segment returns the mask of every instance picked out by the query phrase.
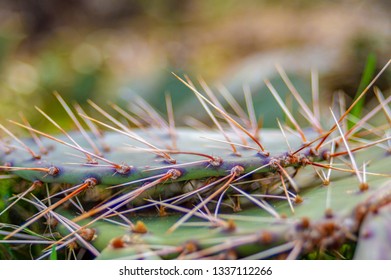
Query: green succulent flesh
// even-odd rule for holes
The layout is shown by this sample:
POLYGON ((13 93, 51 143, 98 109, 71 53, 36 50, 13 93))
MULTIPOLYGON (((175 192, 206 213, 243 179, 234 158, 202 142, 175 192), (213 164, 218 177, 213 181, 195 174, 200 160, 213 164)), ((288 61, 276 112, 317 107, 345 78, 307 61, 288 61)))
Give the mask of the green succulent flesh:
POLYGON ((316 127, 302 130, 295 124, 277 129, 260 129, 259 134, 254 135, 254 127, 245 129, 244 120, 224 113, 218 107, 210 104, 224 120, 219 129, 174 127, 168 125, 130 128, 115 120, 105 123, 91 119, 109 129, 101 134, 81 130, 52 136, 22 124, 34 137, 18 139, 6 127, 0 126, 8 136, 0 142, 0 160, 5 176, 13 175, 17 178, 14 184, 2 183, 1 195, 10 199, 0 203, 0 234, 4 237, 0 244, 0 256, 13 254, 13 242, 25 240, 25 245, 37 240, 56 247, 37 247, 36 257, 60 258, 60 248, 73 252, 79 248, 89 252, 97 259, 210 259, 321 258, 390 258, 389 248, 378 244, 387 242, 390 231, 388 226, 391 197, 391 158, 386 130, 357 128, 358 133, 342 137, 344 117, 329 131, 317 132, 316 127))

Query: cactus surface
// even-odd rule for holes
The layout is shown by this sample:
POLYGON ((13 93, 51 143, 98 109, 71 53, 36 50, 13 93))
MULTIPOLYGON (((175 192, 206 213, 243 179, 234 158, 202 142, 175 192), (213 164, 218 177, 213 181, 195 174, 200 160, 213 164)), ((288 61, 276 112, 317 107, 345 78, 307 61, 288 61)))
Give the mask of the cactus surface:
MULTIPOLYGON (((26 120, 11 123, 28 131, 32 138, 17 138, 9 126, 1 126, 4 137, 1 141, 0 160, 4 175, 13 178, 13 185, 3 184, 3 192, 19 192, 0 208, 0 230, 3 237, 0 246, 3 256, 13 256, 18 244, 37 244, 35 258, 48 258, 54 249, 64 253, 64 257, 111 259, 220 259, 309 258, 344 257, 343 248, 349 246, 352 255, 356 245, 355 258, 389 258, 391 252, 378 244, 388 239, 389 203, 391 199, 390 123, 371 126, 371 116, 382 115, 385 120, 390 119, 388 104, 391 98, 382 98, 380 90, 375 90, 381 103, 351 127, 347 127, 347 118, 354 105, 344 109, 342 102, 321 117, 305 103, 288 80, 288 85, 309 123, 308 128, 302 128, 269 82, 265 82, 287 117, 287 123, 274 129, 261 129, 248 106, 248 116, 235 102, 231 102, 232 111, 223 108, 214 94, 203 84, 205 93, 201 93, 190 80, 177 77, 192 90, 211 119, 213 126, 175 127, 171 105, 168 101, 168 122, 145 104, 140 106, 140 111, 133 114, 113 105, 114 112, 121 117, 116 118, 94 103, 89 103, 102 117, 90 117, 78 105, 72 110, 57 93, 56 96, 75 124, 75 131, 67 132, 53 119, 37 108, 38 112, 60 131, 57 136, 32 128, 26 120)), ((359 98, 368 92, 369 86, 359 98)), ((389 62, 378 76, 387 68, 389 62)))

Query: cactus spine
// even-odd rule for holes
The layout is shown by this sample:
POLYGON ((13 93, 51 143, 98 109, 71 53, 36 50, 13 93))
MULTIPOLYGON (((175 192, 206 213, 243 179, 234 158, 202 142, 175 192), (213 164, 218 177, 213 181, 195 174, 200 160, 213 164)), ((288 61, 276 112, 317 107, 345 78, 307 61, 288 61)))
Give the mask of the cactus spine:
MULTIPOLYGON (((21 240, 51 245, 38 255, 42 258, 48 256, 53 245, 59 250, 64 247, 72 251, 81 246, 98 258, 256 258, 298 258, 312 252, 336 252, 343 244, 358 239, 358 258, 380 257, 384 255, 380 246, 377 255, 366 255, 363 247, 370 243, 361 226, 370 216, 380 212, 379 223, 370 227, 380 231, 383 220, 389 217, 383 212, 391 198, 390 149, 387 145, 391 138, 375 128, 367 129, 368 120, 376 113, 384 112, 387 118, 389 98, 384 100, 350 129, 343 124, 355 103, 347 109, 341 107, 333 110, 328 115, 331 121, 327 123, 317 118, 294 89, 290 89, 312 127, 303 130, 269 81, 265 81, 292 126, 278 124, 281 129, 260 129, 251 115, 247 118, 231 103, 237 115, 228 113, 209 90, 207 96, 198 91, 190 80, 178 77, 197 97, 216 128, 174 128, 171 108, 168 122, 151 110, 142 119, 114 105, 113 109, 134 126, 128 126, 91 101, 92 107, 103 116, 103 120, 87 115, 80 107, 70 108, 57 93, 57 98, 75 124, 76 130, 68 133, 53 119, 37 107, 39 112, 61 132, 57 136, 32 128, 26 120, 11 123, 28 131, 32 137, 20 139, 6 126, 0 126, 7 138, 2 139, 0 157, 3 170, 32 184, 13 198, 0 214, 0 218, 20 205, 36 209, 37 213, 21 225, 2 224, 3 243, 11 246, 21 240), (34 232, 34 226, 43 217, 52 222, 49 226, 60 234, 48 236, 41 232, 34 232), (365 138, 359 134, 374 136, 365 138)), ((375 82, 376 78, 358 99, 362 97, 375 82)), ((387 68, 389 62, 377 77, 387 68)))

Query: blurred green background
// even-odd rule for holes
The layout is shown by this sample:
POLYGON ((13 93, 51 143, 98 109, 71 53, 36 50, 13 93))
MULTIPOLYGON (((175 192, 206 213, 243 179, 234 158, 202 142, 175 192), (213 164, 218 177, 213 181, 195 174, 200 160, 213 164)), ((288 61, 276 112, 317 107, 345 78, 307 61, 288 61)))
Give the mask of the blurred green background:
MULTIPOLYGON (((254 97, 257 113, 261 114, 266 126, 273 126, 276 117, 283 117, 275 109, 275 103, 262 83, 265 78, 271 79, 284 99, 288 91, 276 74, 274 64, 279 63, 284 67, 302 94, 310 98, 310 71, 315 68, 319 73, 321 93, 325 98, 337 90, 341 90, 353 98, 357 90, 368 54, 376 55, 377 71, 391 58, 391 1, 315 1, 311 0, 247 1, 214 1, 154 0, 150 1, 102 0, 1 0, 0 5, 0 121, 19 118, 17 112, 23 112, 33 124, 39 127, 48 124, 35 110, 33 105, 37 105, 58 120, 65 115, 51 93, 56 90, 69 102, 77 102, 87 109, 86 100, 91 99, 103 106, 109 102, 118 103, 126 108, 134 99, 136 95, 140 95, 164 114, 164 93, 172 93, 177 121, 181 123, 186 113, 202 119, 206 116, 199 107, 193 105, 194 97, 171 73, 188 74, 194 81, 201 77, 212 87, 223 85, 243 104, 243 85, 248 85, 254 97)), ((391 77, 389 69, 377 84, 384 90, 390 89, 391 77)))

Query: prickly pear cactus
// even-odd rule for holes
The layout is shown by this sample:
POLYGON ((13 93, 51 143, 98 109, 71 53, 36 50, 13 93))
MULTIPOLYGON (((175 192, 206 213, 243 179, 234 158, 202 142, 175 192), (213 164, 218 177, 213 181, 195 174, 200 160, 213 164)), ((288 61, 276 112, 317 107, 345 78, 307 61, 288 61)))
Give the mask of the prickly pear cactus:
MULTIPOLYGON (((371 117, 382 115, 384 120, 391 119, 388 105, 390 98, 384 99, 379 89, 375 91, 381 103, 352 125, 347 127, 347 119, 356 102, 346 109, 342 102, 328 111, 320 108, 318 101, 311 106, 306 104, 285 76, 285 80, 308 122, 306 128, 298 122, 281 99, 271 83, 266 81, 268 88, 287 117, 287 124, 278 123, 277 129, 261 129, 251 107, 251 95, 246 93, 247 113, 231 98, 231 110, 224 108, 210 89, 202 83, 204 94, 188 79, 178 78, 194 92, 212 123, 208 126, 194 121, 192 127, 175 127, 173 109, 167 98, 168 122, 144 102, 139 101, 137 112, 129 112, 115 105, 111 106, 117 117, 90 101, 100 117, 88 115, 78 105, 71 109, 57 93, 57 98, 75 125, 75 131, 66 132, 55 120, 37 107, 38 112, 60 131, 57 136, 31 127, 27 120, 10 121, 13 126, 25 129, 31 137, 18 138, 9 125, 0 125, 3 132, 0 156, 3 173, 2 195, 10 198, 0 205, 1 258, 29 257, 18 252, 33 244, 33 258, 53 258, 57 256, 68 258, 126 259, 186 259, 345 258, 388 258, 391 252, 381 245, 387 237, 391 189, 389 121, 376 127, 371 125, 371 117)), ((356 101, 369 92, 368 87, 356 101)))

